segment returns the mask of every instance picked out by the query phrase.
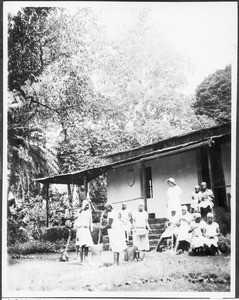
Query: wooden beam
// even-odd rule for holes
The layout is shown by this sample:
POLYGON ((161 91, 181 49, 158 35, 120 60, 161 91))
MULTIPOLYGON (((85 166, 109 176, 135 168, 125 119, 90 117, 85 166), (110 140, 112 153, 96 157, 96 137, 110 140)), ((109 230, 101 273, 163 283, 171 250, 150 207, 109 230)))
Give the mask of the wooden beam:
POLYGON ((88 191, 88 185, 87 178, 88 177, 84 176, 84 197, 86 200, 88 191))
POLYGON ((72 195, 71 184, 67 184, 68 194, 69 205, 73 204, 72 203, 72 195))
POLYGON ((144 207, 147 212, 147 196, 146 191, 147 191, 146 187, 147 181, 146 183, 146 178, 145 165, 144 161, 141 162, 142 172, 142 197, 144 200, 144 207))
POLYGON ((46 227, 49 227, 49 183, 47 183, 46 186, 46 227))
POLYGON ((207 146, 207 153, 208 161, 209 173, 210 183, 210 187, 213 191, 214 190, 214 186, 213 175, 212 165, 211 152, 209 146, 207 146))

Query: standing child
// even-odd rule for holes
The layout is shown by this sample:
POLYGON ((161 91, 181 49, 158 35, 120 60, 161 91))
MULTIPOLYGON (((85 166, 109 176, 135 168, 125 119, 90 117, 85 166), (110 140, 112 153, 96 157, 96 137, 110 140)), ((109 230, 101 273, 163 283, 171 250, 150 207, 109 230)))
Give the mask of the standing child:
POLYGON ((114 265, 119 265, 119 260, 120 252, 121 252, 127 249, 127 246, 125 240, 125 234, 124 229, 122 223, 119 218, 119 213, 115 210, 114 210, 112 205, 108 203, 104 205, 108 214, 108 223, 106 227, 108 230, 109 239, 110 247, 113 252, 114 260, 114 265))
POLYGON ((122 208, 119 213, 120 215, 120 219, 123 225, 123 226, 125 233, 125 237, 126 243, 128 246, 129 242, 129 238, 131 227, 132 214, 131 213, 129 209, 127 209, 127 205, 124 201, 122 204, 122 208))
POLYGON ((199 203, 200 187, 199 185, 195 185, 194 190, 194 192, 192 194, 192 201, 190 207, 190 213, 195 213, 199 212, 199 203))
POLYGON ((83 264, 88 256, 89 247, 93 244, 91 233, 92 227, 92 219, 91 212, 89 208, 89 201, 85 200, 84 200, 82 204, 82 207, 79 212, 78 217, 75 221, 74 224, 75 229, 76 227, 76 246, 77 256, 78 256, 80 252, 80 263, 83 264))
POLYGON ((214 207, 213 199, 214 201, 214 195, 211 189, 208 189, 207 186, 206 182, 202 182, 201 184, 201 188, 199 194, 199 199, 200 205, 199 203, 200 209, 200 210, 202 218, 206 219, 207 215, 207 213, 212 212, 212 208, 214 207))
POLYGON ((139 202, 138 211, 133 214, 133 244, 137 250, 136 251, 137 256, 135 257, 139 260, 142 260, 144 257, 143 251, 149 251, 149 241, 148 234, 151 229, 148 222, 148 214, 144 209, 144 204, 139 202))

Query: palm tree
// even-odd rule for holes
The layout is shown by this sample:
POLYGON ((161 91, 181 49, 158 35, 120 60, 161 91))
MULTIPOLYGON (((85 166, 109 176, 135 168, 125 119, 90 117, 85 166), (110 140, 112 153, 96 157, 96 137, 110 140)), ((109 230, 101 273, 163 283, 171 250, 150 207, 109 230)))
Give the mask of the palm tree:
POLYGON ((20 194, 23 199, 26 193, 30 193, 31 187, 32 179, 38 177, 47 176, 58 171, 58 166, 56 156, 56 151, 53 146, 46 139, 43 128, 37 127, 34 118, 34 113, 30 111, 28 105, 20 102, 19 105, 13 107, 9 106, 8 115, 8 159, 9 179, 9 188, 12 188, 20 194))

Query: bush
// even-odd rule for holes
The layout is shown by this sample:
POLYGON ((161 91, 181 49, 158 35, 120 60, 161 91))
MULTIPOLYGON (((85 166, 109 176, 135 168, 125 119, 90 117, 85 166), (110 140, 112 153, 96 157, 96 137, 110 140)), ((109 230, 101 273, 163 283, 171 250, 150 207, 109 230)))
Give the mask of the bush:
POLYGON ((219 224, 220 232, 225 236, 231 232, 231 217, 230 213, 226 213, 224 208, 220 207, 215 207, 214 210, 215 217, 215 221, 219 224))
POLYGON ((21 227, 19 229, 19 224, 16 220, 12 219, 8 219, 7 224, 8 228, 7 229, 7 243, 8 245, 12 245, 17 242, 22 243, 29 241, 29 237, 28 233, 26 229, 21 227))
POLYGON ((226 255, 230 254, 231 250, 231 236, 232 235, 228 234, 225 236, 222 235, 222 233, 219 237, 218 243, 218 247, 221 253, 225 254, 226 255))
MULTIPOLYGON (((16 243, 8 248, 8 253, 13 256, 18 255, 16 256, 23 255, 31 254, 44 253, 53 253, 60 252, 61 248, 66 245, 66 241, 64 240, 58 240, 53 243, 53 242, 46 241, 42 242, 38 241, 32 241, 24 243, 16 243)), ((68 251, 72 251, 75 250, 75 240, 72 240, 69 245, 68 250, 68 251)))
MULTIPOLYGON (((69 230, 64 226, 58 226, 60 227, 56 227, 44 228, 42 231, 42 240, 45 241, 55 242, 57 240, 66 239, 68 238, 69 230)), ((71 232, 71 239, 74 239, 76 235, 76 231, 72 229, 71 232)))
POLYGON ((31 242, 21 243, 16 243, 8 248, 8 252, 9 254, 22 255, 29 254, 40 253, 55 252, 60 249, 60 243, 43 242, 37 241, 29 241, 31 242))

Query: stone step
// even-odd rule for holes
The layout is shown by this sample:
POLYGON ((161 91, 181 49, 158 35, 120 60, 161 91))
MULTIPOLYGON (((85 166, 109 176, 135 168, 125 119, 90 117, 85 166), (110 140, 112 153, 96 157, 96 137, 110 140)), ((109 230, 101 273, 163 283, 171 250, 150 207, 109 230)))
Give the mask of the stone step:
POLYGON ((149 237, 150 243, 151 241, 152 240, 159 239, 162 233, 158 233, 160 234, 150 234, 149 237))
MULTIPOLYGON (((148 236, 149 236, 149 240, 158 239, 159 239, 161 235, 163 232, 163 230, 159 231, 160 230, 154 230, 156 231, 151 231, 148 236)), ((104 235, 106 236, 103 236, 103 241, 104 243, 108 243, 109 242, 109 238, 108 235, 104 235)), ((129 237, 129 241, 132 241, 133 240, 133 236, 131 234, 129 237)))
POLYGON ((156 218, 152 219, 149 219, 149 224, 164 224, 167 220, 167 218, 156 218))
POLYGON ((150 228, 153 230, 151 231, 156 230, 163 230, 163 229, 165 225, 166 224, 150 224, 150 228))
MULTIPOLYGON (((165 221, 166 223, 167 219, 165 218, 152 218, 154 219, 149 219, 149 223, 152 230, 151 231, 149 234, 149 238, 150 250, 151 251, 155 249, 159 239, 164 230, 165 221)), ((104 243, 103 250, 105 251, 109 250, 109 239, 108 235, 103 235, 103 245, 104 243)), ((132 245, 133 240, 132 233, 129 238, 129 245, 132 245)))

